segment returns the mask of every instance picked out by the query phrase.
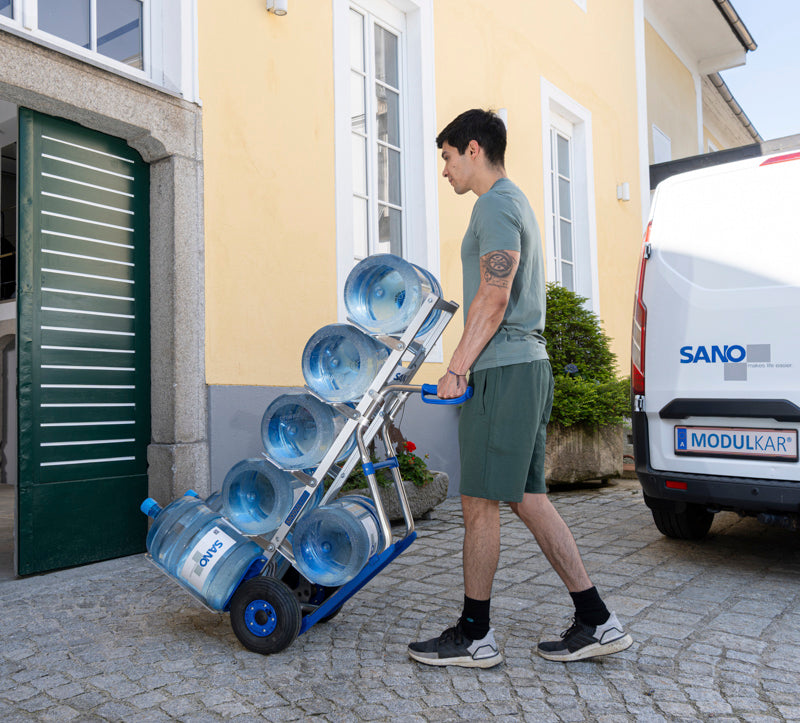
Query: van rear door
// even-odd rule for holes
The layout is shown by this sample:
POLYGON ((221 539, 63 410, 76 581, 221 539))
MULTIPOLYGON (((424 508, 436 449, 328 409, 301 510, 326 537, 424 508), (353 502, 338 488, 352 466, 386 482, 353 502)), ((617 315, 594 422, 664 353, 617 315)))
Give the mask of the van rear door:
POLYGON ((800 465, 797 461, 800 420, 800 335, 797 322, 800 305, 800 154, 768 159, 758 158, 672 177, 660 184, 654 199, 649 240, 651 247, 642 293, 647 313, 645 408, 648 429, 650 466, 659 471, 800 481, 800 465))

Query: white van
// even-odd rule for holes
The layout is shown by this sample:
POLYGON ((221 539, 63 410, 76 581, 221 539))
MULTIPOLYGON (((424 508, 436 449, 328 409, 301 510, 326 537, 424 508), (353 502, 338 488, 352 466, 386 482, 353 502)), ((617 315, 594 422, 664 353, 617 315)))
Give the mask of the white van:
POLYGON ((731 510, 796 529, 800 510, 800 465, 798 461, 798 430, 800 426, 800 151, 734 162, 672 176, 658 185, 654 196, 640 263, 634 313, 632 356, 632 421, 636 472, 659 531, 672 538, 697 539, 707 534, 716 511, 731 510))

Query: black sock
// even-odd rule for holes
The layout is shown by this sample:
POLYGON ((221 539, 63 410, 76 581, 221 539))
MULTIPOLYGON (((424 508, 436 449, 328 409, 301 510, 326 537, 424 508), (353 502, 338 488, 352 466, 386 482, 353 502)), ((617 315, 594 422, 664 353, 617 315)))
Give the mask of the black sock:
POLYGON ((477 600, 470 598, 465 595, 462 615, 460 620, 462 630, 466 636, 472 640, 479 640, 486 636, 490 629, 490 599, 484 600, 477 600))
POLYGON ((583 591, 570 594, 576 609, 576 616, 584 623, 591 626, 597 626, 606 622, 610 618, 610 613, 600 597, 595 586, 583 591))

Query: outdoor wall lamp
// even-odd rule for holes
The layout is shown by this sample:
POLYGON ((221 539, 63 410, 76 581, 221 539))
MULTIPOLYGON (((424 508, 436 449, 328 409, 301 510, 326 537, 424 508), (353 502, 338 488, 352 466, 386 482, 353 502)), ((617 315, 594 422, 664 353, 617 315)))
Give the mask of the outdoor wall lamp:
POLYGON ((288 0, 266 0, 267 11, 273 13, 277 16, 283 16, 287 14, 288 10, 288 0))

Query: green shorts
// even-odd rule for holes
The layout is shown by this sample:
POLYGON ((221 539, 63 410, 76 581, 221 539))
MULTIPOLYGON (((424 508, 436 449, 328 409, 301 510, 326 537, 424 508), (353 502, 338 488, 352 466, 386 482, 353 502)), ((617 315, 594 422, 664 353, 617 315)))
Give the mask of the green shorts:
POLYGON ((553 377, 549 359, 482 370, 470 374, 470 383, 474 388, 474 396, 463 405, 459 420, 459 436, 461 471, 460 491, 462 495, 508 502, 521 502, 525 493, 545 493, 546 489, 544 472, 545 458, 546 427, 551 413, 553 394, 553 377))

